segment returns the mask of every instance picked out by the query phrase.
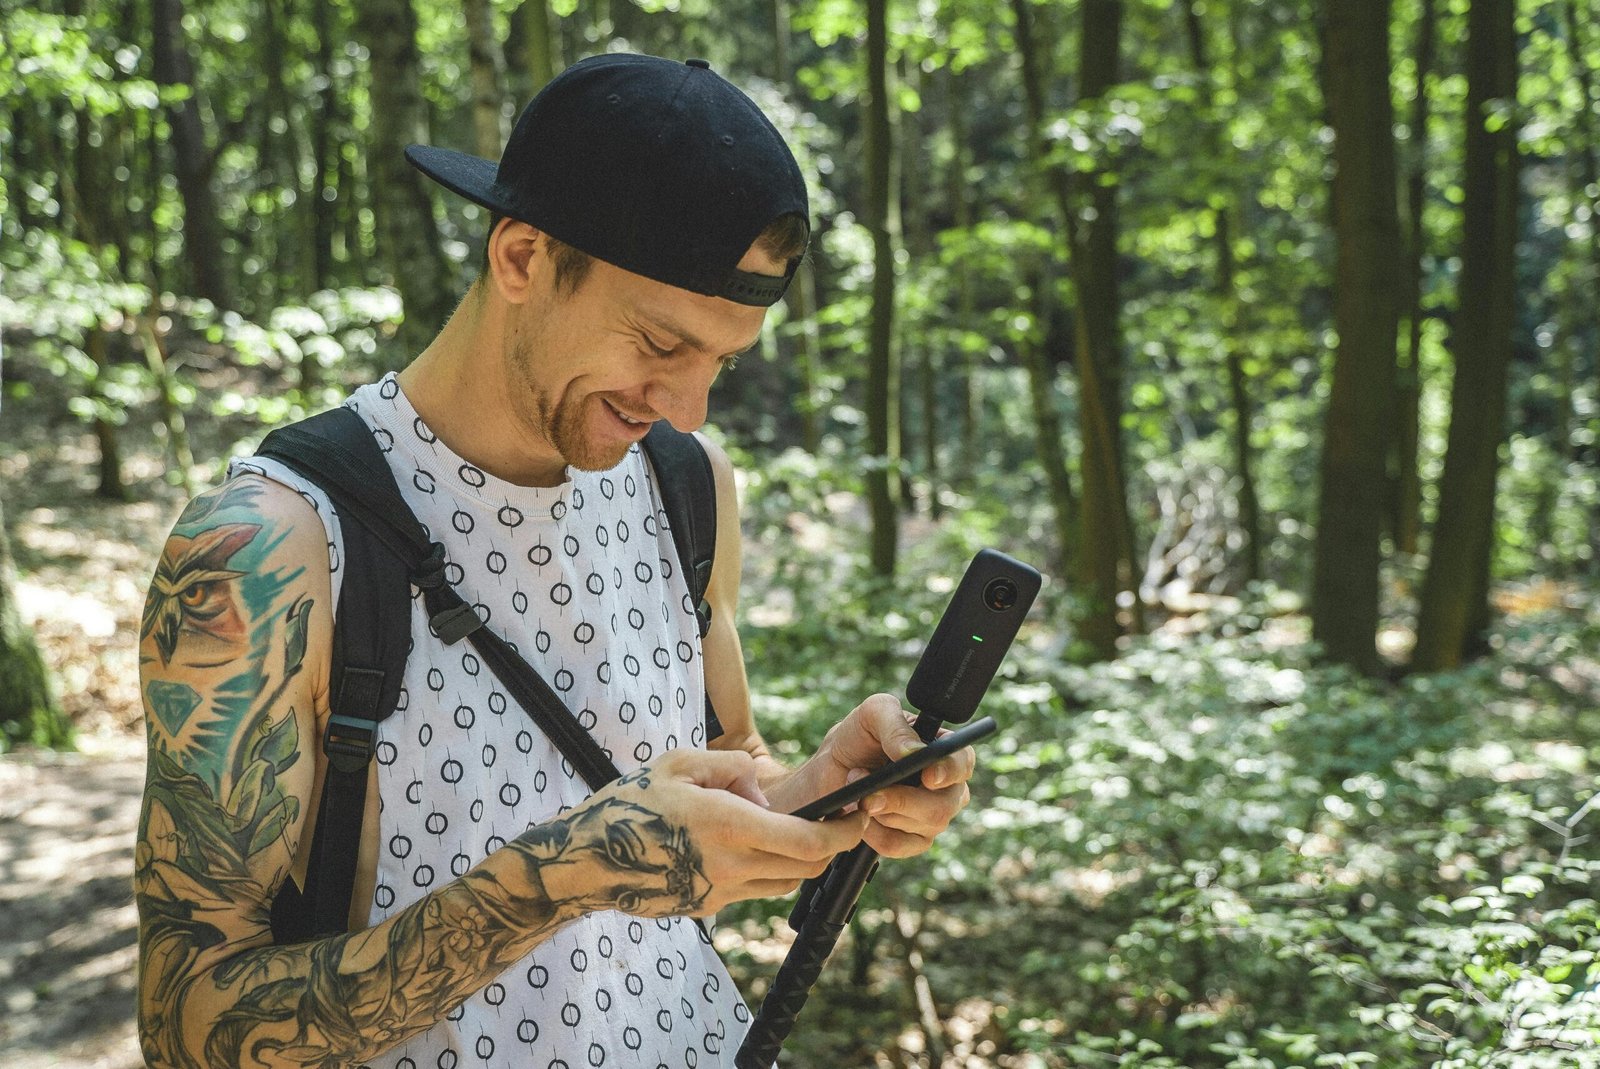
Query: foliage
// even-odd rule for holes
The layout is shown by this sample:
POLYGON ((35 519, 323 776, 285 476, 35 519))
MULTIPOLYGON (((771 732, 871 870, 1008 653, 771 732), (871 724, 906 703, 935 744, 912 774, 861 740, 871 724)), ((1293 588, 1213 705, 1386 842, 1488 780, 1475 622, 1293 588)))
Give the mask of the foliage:
MULTIPOLYGON (((1600 953, 1595 896, 1600 859, 1592 843, 1600 721, 1595 719, 1593 647, 1600 638, 1600 599, 1590 593, 1501 629, 1493 656, 1465 671, 1381 684, 1317 662, 1299 617, 1284 616, 1271 597, 1138 641, 1113 665, 1063 667, 1043 620, 1026 634, 984 707, 1004 728, 982 751, 973 807, 927 857, 888 864, 863 905, 857 943, 887 924, 886 899, 926 910, 923 950, 936 998, 992 1006, 989 1057, 1032 1052, 1038 1065, 1249 1067, 1396 1065, 1600 1065, 1600 953)), ((819 527, 794 532, 807 547, 753 576, 748 591, 762 621, 745 629, 760 712, 778 737, 814 740, 859 694, 903 680, 969 549, 948 532, 913 550, 921 580, 902 585, 900 618, 864 624, 864 581, 845 570, 819 527), (859 633, 883 625, 903 637, 894 680, 875 679, 859 633), (790 598, 807 611, 772 612, 790 598)), ((796 457, 746 484, 747 515, 758 531, 815 514, 841 493, 826 465, 796 457)), ((814 996, 813 1021, 846 1020, 886 1042, 895 1014, 852 1018, 845 952, 814 996)), ((903 969, 882 958, 872 980, 878 1004, 903 1005, 903 969)), ((768 913, 752 904, 723 917, 749 934, 763 930, 768 913)), ((771 969, 736 957, 752 980, 771 969)), ((977 543, 996 537, 979 522, 968 533, 977 543)))

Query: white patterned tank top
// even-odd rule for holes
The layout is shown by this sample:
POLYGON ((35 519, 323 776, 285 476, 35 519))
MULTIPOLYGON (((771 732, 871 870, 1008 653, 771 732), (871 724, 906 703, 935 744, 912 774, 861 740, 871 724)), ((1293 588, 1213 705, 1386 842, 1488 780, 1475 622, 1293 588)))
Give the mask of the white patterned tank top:
MULTIPOLYGON (((500 480, 458 457, 423 424, 392 374, 358 390, 345 402, 366 420, 387 457, 405 501, 447 555, 447 577, 495 631, 535 666, 625 775, 673 747, 704 747, 703 674, 696 619, 647 458, 636 445, 614 469, 599 473, 571 471, 559 487, 525 487, 500 480)), ((607 911, 572 921, 432 1028, 368 1063, 376 1069, 645 1069, 728 1067, 751 1017, 721 962, 694 922, 684 918, 654 920, 607 911)), ((379 853, 370 922, 375 924, 458 876, 533 824, 546 821, 587 798, 587 786, 529 717, 510 699, 467 642, 447 647, 429 632, 422 600, 413 597, 409 660, 397 709, 378 734, 379 853)), ((234 462, 229 472, 254 471, 297 489, 316 507, 327 528, 336 607, 342 544, 336 515, 319 489, 272 461, 253 457, 234 462)))

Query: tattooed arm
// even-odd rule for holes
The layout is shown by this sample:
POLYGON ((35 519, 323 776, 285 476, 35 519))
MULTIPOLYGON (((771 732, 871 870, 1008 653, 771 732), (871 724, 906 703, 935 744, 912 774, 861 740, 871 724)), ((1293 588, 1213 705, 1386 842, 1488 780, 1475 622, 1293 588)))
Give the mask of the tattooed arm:
POLYGON ((153 1067, 344 1065, 362 1061, 430 1026, 570 919, 604 908, 651 916, 709 913, 736 899, 786 892, 860 837, 861 823, 817 825, 769 813, 754 803, 754 760, 748 755, 676 752, 609 787, 558 820, 534 827, 461 876, 369 930, 287 947, 271 946, 270 905, 307 837, 326 702, 331 616, 326 548, 320 522, 296 493, 249 476, 196 499, 180 517, 158 563, 143 617, 140 657, 150 754, 136 858, 135 890, 140 916, 139 1019, 143 1054, 153 1067))

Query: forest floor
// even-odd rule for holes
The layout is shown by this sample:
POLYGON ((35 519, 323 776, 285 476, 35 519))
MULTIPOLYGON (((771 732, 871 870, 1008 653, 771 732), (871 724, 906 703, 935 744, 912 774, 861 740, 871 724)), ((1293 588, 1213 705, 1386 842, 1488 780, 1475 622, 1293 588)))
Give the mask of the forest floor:
MULTIPOLYGON (((144 768, 136 647, 144 591, 162 541, 182 505, 182 492, 164 483, 160 448, 134 420, 122 431, 129 502, 96 498, 97 453, 92 435, 67 410, 51 379, 13 360, 6 365, 6 389, 0 413, 0 497, 18 573, 17 602, 59 684, 61 701, 77 732, 78 753, 22 751, 0 756, 0 1014, 0 1046, 7 1069, 131 1069, 142 1064, 134 1028, 135 914, 131 893, 132 849, 144 768)), ((196 441, 197 453, 212 442, 196 441)))

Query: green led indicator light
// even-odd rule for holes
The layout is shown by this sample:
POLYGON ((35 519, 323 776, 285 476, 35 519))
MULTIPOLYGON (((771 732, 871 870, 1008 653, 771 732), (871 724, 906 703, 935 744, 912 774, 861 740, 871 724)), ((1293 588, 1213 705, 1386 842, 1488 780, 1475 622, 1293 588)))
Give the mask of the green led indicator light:
POLYGON ((981 643, 984 640, 978 635, 973 635, 972 637, 975 642, 981 643))

